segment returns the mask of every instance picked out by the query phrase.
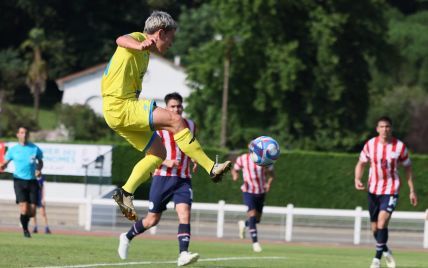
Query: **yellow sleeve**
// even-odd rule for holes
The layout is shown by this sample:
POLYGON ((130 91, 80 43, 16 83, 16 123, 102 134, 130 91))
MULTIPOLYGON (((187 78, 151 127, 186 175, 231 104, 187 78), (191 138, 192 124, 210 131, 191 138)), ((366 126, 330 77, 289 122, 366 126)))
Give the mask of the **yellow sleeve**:
POLYGON ((128 34, 135 39, 141 42, 145 40, 146 38, 145 34, 144 34, 140 32, 135 32, 128 34))

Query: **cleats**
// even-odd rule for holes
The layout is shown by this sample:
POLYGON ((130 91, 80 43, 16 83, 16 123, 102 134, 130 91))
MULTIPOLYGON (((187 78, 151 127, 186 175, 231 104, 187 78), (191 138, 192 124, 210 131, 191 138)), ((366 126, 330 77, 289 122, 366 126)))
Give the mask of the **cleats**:
POLYGON ((28 230, 24 230, 23 234, 25 238, 31 238, 31 235, 29 231, 28 230))
POLYGON ((243 220, 239 220, 241 221, 238 221, 239 234, 239 238, 242 239, 244 239, 246 235, 246 229, 245 222, 243 220))
POLYGON ((261 252, 262 252, 262 250, 261 245, 257 242, 255 243, 253 243, 253 251, 258 253, 261 252))
POLYGON ((195 253, 184 251, 182 252, 181 252, 177 261, 177 266, 185 266, 194 263, 199 259, 199 254, 197 253, 195 253))
POLYGON ((36 226, 35 225, 32 232, 34 233, 38 233, 38 227, 36 226))
POLYGON ((45 229, 45 234, 51 234, 51 232, 49 228, 49 227, 46 226, 45 229))
POLYGON ((134 196, 130 195, 126 196, 124 190, 121 188, 117 188, 114 192, 112 196, 112 197, 118 205, 123 215, 128 219, 132 221, 137 221, 138 217, 134 206, 132 201, 133 201, 134 196))
POLYGON ((226 161, 222 163, 215 163, 210 173, 211 179, 212 181, 216 183, 222 180, 224 174, 228 172, 231 168, 232 164, 231 161, 226 161))
POLYGON ((128 250, 130 242, 130 240, 126 237, 126 233, 122 233, 119 237, 119 242, 118 251, 119 257, 123 260, 127 259, 128 255, 128 250))
POLYGON ((372 262, 370 266, 370 268, 380 268, 380 260, 376 258, 373 258, 372 262))
POLYGON ((391 251, 389 249, 388 251, 384 251, 383 254, 384 258, 386 262, 386 264, 388 268, 394 268, 396 267, 396 263, 393 256, 391 251))

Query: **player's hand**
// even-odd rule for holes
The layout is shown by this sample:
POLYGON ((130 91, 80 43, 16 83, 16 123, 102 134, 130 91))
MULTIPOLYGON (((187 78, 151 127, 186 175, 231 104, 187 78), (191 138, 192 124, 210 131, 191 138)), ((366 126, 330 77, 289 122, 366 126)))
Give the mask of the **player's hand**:
POLYGON ((413 206, 417 206, 417 196, 415 192, 410 192, 409 199, 410 197, 410 202, 413 206))
POLYGON ((197 162, 195 162, 193 161, 192 173, 196 173, 198 167, 197 162))
POLYGON ((166 160, 162 163, 169 168, 177 167, 179 166, 179 162, 175 160, 166 160))
POLYGON ((35 176, 38 177, 40 177, 42 174, 40 170, 36 170, 35 172, 35 176))
POLYGON ((265 184, 265 187, 264 185, 265 192, 269 192, 270 190, 270 184, 265 184))
POLYGON ((153 38, 150 37, 140 43, 140 48, 138 49, 143 50, 148 50, 153 46, 155 46, 156 42, 157 41, 153 38))
POLYGON ((365 186, 364 185, 361 181, 362 180, 355 180, 355 188, 358 190, 365 190, 365 186))

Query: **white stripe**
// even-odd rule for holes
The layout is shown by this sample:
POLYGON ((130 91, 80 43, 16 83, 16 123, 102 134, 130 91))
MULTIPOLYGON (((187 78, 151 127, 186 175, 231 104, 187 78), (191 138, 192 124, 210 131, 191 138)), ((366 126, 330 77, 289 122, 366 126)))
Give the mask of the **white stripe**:
MULTIPOLYGON (((90 267, 113 266, 117 266, 138 265, 142 265, 165 264, 174 264, 178 261, 174 260, 172 261, 153 261, 131 262, 109 263, 84 264, 79 265, 57 266, 49 266, 35 267, 38 268, 81 268, 90 267)), ((269 257, 231 257, 217 258, 213 258, 199 259, 198 262, 209 262, 224 261, 255 260, 270 259, 268 260, 283 259, 288 259, 287 257, 275 256, 269 257)))

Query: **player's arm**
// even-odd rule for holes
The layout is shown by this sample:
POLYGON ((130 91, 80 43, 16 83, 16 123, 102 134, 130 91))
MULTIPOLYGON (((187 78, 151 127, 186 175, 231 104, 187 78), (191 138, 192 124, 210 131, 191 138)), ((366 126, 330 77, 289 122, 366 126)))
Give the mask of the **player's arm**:
POLYGON ((141 42, 137 40, 130 35, 122 35, 116 39, 116 44, 121 47, 129 49, 139 50, 140 51, 145 50, 149 50, 155 43, 156 42, 154 38, 149 37, 145 40, 141 42))
POLYGON ((0 170, 2 170, 6 169, 11 160, 6 160, 5 162, 1 163, 0 164, 0 170))
POLYGON ((273 179, 274 181, 275 175, 273 168, 272 170, 271 170, 267 168, 266 167, 265 172, 267 180, 266 184, 265 185, 265 191, 268 192, 270 191, 271 186, 273 179))
POLYGON ((36 170, 35 172, 35 176, 38 177, 42 175, 41 171, 43 167, 43 163, 44 164, 42 159, 38 159, 37 162, 36 170))
POLYGON ((359 160, 355 167, 355 172, 354 170, 355 176, 354 180, 355 186, 355 188, 358 190, 365 190, 365 187, 361 180, 364 173, 364 171, 366 163, 360 160, 359 160))
POLYGON ((238 169, 237 171, 234 167, 233 169, 231 169, 232 180, 235 181, 237 181, 239 178, 239 174, 238 169))
POLYGON ((417 204, 417 197, 414 186, 413 179, 413 175, 412 166, 410 165, 404 167, 405 169, 405 170, 407 181, 409 187, 410 195, 409 193, 410 203, 414 206, 418 205, 417 204))

